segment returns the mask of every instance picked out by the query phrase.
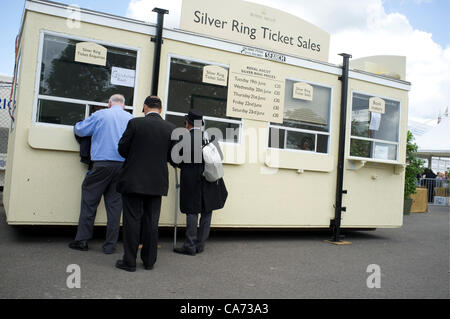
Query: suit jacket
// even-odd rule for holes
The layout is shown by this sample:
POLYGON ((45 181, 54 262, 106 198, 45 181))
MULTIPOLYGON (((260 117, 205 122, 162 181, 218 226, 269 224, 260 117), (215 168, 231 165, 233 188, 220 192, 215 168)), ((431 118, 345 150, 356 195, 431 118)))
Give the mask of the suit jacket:
MULTIPOLYGON (((224 181, 222 178, 215 182, 209 182, 203 177, 204 165, 203 157, 200 163, 194 163, 194 152, 200 152, 196 154, 203 154, 201 149, 204 144, 203 136, 199 130, 190 130, 191 146, 191 159, 190 163, 181 162, 179 166, 181 170, 180 175, 180 212, 187 214, 200 213, 203 211, 211 211, 223 208, 225 204, 228 194, 224 181)), ((219 144, 217 142, 213 142, 218 149, 222 157, 222 155, 219 144)))
POLYGON ((92 167, 92 163, 90 155, 91 141, 91 136, 81 137, 75 134, 75 137, 80 146, 80 162, 87 164, 88 164, 88 168, 91 169, 92 167))
POLYGON ((131 119, 118 145, 119 154, 125 158, 125 161, 120 175, 117 187, 118 192, 124 194, 136 194, 145 195, 166 196, 168 192, 168 169, 167 164, 171 159, 171 150, 173 143, 171 139, 171 135, 175 125, 162 119, 161 116, 155 113, 151 113, 143 117, 131 119))

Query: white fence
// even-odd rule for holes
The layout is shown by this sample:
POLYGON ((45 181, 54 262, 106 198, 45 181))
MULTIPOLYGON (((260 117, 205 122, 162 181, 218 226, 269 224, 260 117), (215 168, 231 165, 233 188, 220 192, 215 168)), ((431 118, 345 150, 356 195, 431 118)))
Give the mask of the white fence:
POLYGON ((8 106, 12 86, 12 82, 4 82, 0 81, 0 187, 4 186, 4 171, 6 167, 7 152, 8 144, 8 139, 11 122, 9 111, 9 104, 8 106))
POLYGON ((443 205, 450 206, 449 200, 450 194, 450 180, 445 180, 433 178, 422 178, 418 180, 418 186, 427 188, 428 192, 428 203, 438 205, 443 205))

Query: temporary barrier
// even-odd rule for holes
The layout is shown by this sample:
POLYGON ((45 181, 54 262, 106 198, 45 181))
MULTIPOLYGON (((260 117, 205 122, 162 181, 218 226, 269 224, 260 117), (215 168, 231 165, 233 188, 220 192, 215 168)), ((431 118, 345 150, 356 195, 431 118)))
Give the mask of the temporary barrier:
POLYGON ((12 87, 12 82, 0 81, 0 187, 4 187, 4 172, 6 168, 8 141, 10 126, 11 120, 10 122, 9 104, 10 106, 9 100, 12 87))
POLYGON ((448 205, 448 199, 450 196, 450 180, 445 180, 433 178, 420 178, 418 181, 418 186, 426 188, 428 191, 428 203, 440 205, 448 205))

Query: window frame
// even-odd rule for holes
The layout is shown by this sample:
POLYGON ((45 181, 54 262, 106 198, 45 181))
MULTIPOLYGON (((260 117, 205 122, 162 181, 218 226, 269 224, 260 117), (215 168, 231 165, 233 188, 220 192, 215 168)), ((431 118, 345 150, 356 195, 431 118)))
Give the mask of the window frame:
POLYGON ((400 149, 402 114, 402 104, 401 100, 396 99, 369 93, 363 91, 355 90, 351 90, 350 101, 351 101, 350 108, 349 121, 350 125, 349 130, 348 147, 348 151, 347 156, 349 160, 364 161, 383 163, 400 164, 400 149), (354 94, 359 94, 364 95, 369 97, 377 97, 382 99, 400 103, 399 104, 399 115, 397 131, 398 137, 398 141, 396 142, 371 138, 355 136, 351 134, 351 126, 353 107, 353 100, 354 94), (396 160, 379 159, 371 157, 364 157, 354 156, 350 155, 351 148, 350 147, 352 138, 353 139, 366 141, 373 142, 372 153, 374 152, 375 143, 380 143, 393 145, 397 146, 396 156, 396 160))
MULTIPOLYGON (((181 59, 188 60, 193 62, 200 63, 207 65, 213 65, 222 67, 227 69, 229 74, 230 66, 226 64, 190 57, 180 55, 176 54, 168 54, 167 64, 165 98, 166 103, 163 107, 164 119, 166 119, 166 115, 179 116, 184 116, 188 114, 186 113, 171 111, 168 110, 168 98, 170 81, 170 77, 171 63, 173 58, 177 59, 181 59)), ((243 141, 244 119, 242 118, 239 120, 235 120, 223 118, 204 116, 204 120, 209 121, 207 120, 226 123, 239 124, 239 133, 237 142, 220 141, 220 143, 232 145, 241 145, 243 141)), ((227 82, 227 88, 228 86, 228 80, 227 82)), ((228 106, 228 99, 227 104, 228 106)))
MULTIPOLYGON (((305 129, 286 127, 281 125, 275 124, 271 124, 271 122, 268 122, 268 135, 270 139, 270 129, 272 128, 281 130, 297 132, 309 134, 313 134, 315 137, 315 150, 313 151, 295 149, 281 148, 275 148, 269 146, 269 139, 267 145, 268 149, 272 149, 282 151, 300 153, 312 154, 324 156, 330 156, 330 149, 332 137, 332 122, 334 87, 330 85, 326 85, 319 83, 302 79, 291 77, 286 77, 285 82, 289 80, 297 82, 303 82, 308 84, 330 89, 329 114, 328 119, 329 127, 328 132, 317 131, 305 129), (327 152, 323 153, 317 152, 317 135, 328 135, 327 148, 327 152)), ((285 132, 284 142, 286 146, 287 135, 285 132)))
POLYGON ((136 59, 135 80, 133 94, 133 105, 126 105, 125 110, 131 110, 133 115, 136 108, 136 102, 138 95, 139 71, 141 51, 140 48, 123 45, 104 41, 86 37, 82 37, 70 34, 57 32, 46 30, 41 30, 40 35, 37 66, 36 70, 34 99, 33 104, 32 125, 41 125, 55 127, 74 127, 71 125, 41 122, 37 120, 39 100, 47 100, 51 101, 71 103, 85 106, 85 120, 89 115, 89 106, 95 105, 107 107, 108 103, 97 102, 93 101, 52 96, 41 94, 39 94, 41 79, 41 74, 43 54, 44 39, 45 35, 55 36, 77 41, 92 42, 100 45, 104 45, 127 50, 131 50, 136 52, 136 59))

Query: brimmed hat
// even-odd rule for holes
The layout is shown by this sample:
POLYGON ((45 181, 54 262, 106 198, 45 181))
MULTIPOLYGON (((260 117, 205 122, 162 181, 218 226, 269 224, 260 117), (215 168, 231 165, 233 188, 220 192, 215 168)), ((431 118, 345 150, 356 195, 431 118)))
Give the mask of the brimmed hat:
POLYGON ((199 111, 195 110, 190 110, 188 114, 184 117, 186 121, 187 121, 191 124, 194 125, 195 122, 193 121, 202 121, 202 126, 204 125, 203 116, 199 111))

